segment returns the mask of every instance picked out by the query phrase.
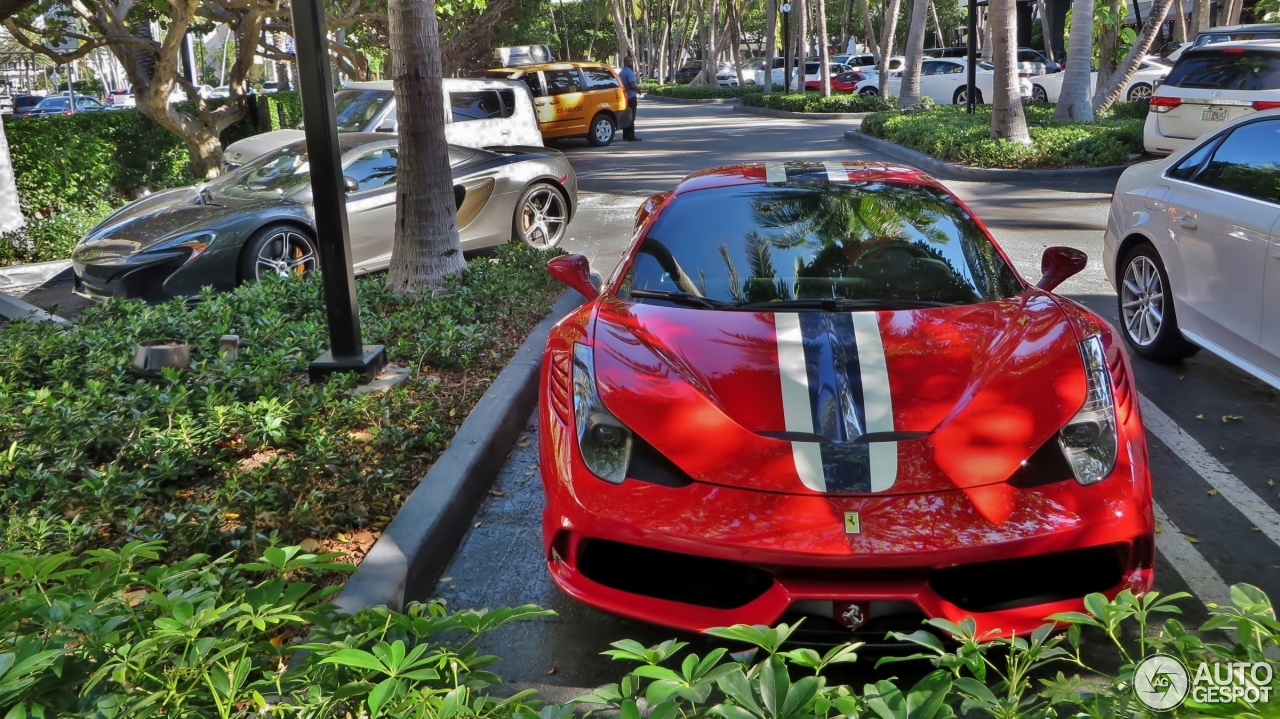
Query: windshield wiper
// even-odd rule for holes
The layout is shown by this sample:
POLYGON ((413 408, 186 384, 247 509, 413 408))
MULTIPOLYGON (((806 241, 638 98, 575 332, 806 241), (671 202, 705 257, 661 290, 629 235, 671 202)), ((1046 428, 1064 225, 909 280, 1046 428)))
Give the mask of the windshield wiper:
POLYGON ((853 298, 812 298, 753 302, 736 305, 738 309, 773 309, 777 310, 800 309, 818 309, 828 311, 847 311, 867 309, 889 310, 906 309, 919 309, 956 306, 956 303, 904 298, 900 299, 853 298))
POLYGON ((708 309, 730 309, 738 307, 733 303, 705 298, 683 292, 663 291, 640 289, 634 289, 629 292, 630 297, 645 299, 661 299, 680 304, 708 309))

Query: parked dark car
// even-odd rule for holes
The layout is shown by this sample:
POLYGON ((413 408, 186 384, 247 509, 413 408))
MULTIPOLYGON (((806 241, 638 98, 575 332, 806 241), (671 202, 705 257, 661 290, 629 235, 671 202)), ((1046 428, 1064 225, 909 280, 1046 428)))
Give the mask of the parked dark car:
POLYGON ((32 110, 46 98, 36 95, 25 94, 13 96, 13 119, 22 119, 28 117, 32 110))
POLYGON ((59 115, 70 115, 82 112, 97 112, 106 109, 99 101, 92 97, 81 95, 75 96, 73 106, 72 97, 59 95, 45 98, 37 105, 29 111, 26 117, 31 118, 49 117, 59 115))
POLYGON ((678 84, 689 84, 703 69, 701 63, 691 63, 685 65, 675 72, 674 80, 678 84))

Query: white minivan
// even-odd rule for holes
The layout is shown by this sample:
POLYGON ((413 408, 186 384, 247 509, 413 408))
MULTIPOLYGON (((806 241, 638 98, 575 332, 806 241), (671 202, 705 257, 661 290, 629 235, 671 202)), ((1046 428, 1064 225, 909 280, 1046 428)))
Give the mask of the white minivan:
MULTIPOLYGON (((479 148, 495 146, 543 146, 530 88, 522 82, 482 78, 444 78, 443 87, 447 97, 446 116, 446 141, 451 144, 479 148)), ((398 129, 396 101, 392 81, 350 82, 334 96, 338 132, 377 132, 396 133, 398 129)), ((266 153, 305 136, 301 127, 294 129, 283 129, 252 136, 231 144, 224 151, 224 171, 228 171, 266 153)))

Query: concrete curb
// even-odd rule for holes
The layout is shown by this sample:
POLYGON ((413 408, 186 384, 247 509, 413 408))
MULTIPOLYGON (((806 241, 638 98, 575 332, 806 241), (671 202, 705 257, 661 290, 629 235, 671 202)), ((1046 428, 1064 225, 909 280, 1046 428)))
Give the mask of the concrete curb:
POLYGON ((49 313, 38 307, 5 293, 0 292, 0 321, 6 321, 20 318, 24 318, 36 321, 47 321, 65 325, 70 323, 66 319, 49 313))
POLYGON ((788 111, 770 108, 742 105, 734 106, 735 111, 766 116, 818 120, 860 121, 872 113, 812 113, 788 111))
POLYGON ((696 105, 711 105, 715 104, 726 105, 740 105, 740 98, 715 98, 699 99, 666 97, 652 94, 646 94, 641 99, 642 101, 669 104, 696 105))
POLYGON ((852 143, 889 156, 923 170, 933 176, 942 179, 988 182, 1019 183, 1051 182, 1056 184, 1069 183, 1114 183, 1130 165, 1112 166, 1097 168, 1055 169, 999 169, 970 167, 947 162, 887 140, 868 135, 859 130, 851 130, 844 133, 844 138, 852 143))
POLYGON ((557 301, 548 315, 536 326, 467 417, 452 440, 347 581, 342 592, 335 598, 335 605, 345 612, 381 605, 400 611, 407 602, 426 598, 466 532, 470 522, 536 404, 539 374, 545 341, 553 325, 584 301, 576 291, 568 290, 557 301))
POLYGON ((69 269, 72 264, 70 260, 61 260, 48 262, 0 267, 0 292, 13 294, 17 291, 38 287, 54 277, 69 269))

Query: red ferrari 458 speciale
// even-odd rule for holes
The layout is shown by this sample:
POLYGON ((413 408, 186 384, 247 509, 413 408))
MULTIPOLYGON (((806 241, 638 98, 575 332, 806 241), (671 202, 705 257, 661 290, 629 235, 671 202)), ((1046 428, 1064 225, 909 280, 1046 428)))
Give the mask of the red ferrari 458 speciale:
POLYGON ((555 325, 544 353, 540 390, 540 464, 545 491, 544 542, 549 571, 559 587, 582 602, 622 615, 688 631, 804 615, 831 629, 882 642, 887 630, 915 631, 923 618, 975 618, 980 632, 1027 633, 1055 612, 1080 609, 1089 592, 1148 591, 1153 581, 1154 527, 1146 446, 1129 362, 1116 333, 1103 319, 1051 290, 1086 264, 1082 251, 1049 247, 1036 285, 1021 278, 980 220, 941 184, 915 170, 879 164, 827 162, 747 164, 706 170, 647 200, 637 213, 634 238, 617 268, 598 290, 582 255, 553 258, 548 269, 591 300, 555 325))

